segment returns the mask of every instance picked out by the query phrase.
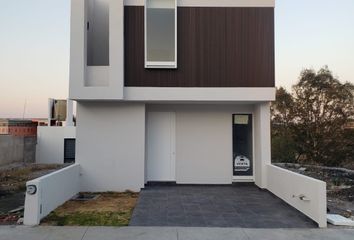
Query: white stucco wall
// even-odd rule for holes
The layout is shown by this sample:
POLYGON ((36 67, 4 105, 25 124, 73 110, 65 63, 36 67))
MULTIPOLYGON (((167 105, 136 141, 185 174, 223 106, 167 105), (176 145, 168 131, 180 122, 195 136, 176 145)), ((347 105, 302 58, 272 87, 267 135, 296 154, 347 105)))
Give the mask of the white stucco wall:
POLYGON ((86 12, 88 3, 86 0, 71 0, 71 20, 70 49, 70 68, 69 95, 70 99, 88 99, 92 100, 99 99, 111 100, 123 99, 124 77, 124 10, 123 1, 109 0, 97 0, 97 3, 103 2, 109 4, 109 66, 103 66, 87 67, 86 61, 87 49, 87 37, 86 22, 89 17, 89 12, 86 12))
POLYGON ((255 147, 254 145, 255 180, 258 186, 266 188, 266 171, 265 167, 270 160, 270 147, 269 102, 260 105, 246 104, 235 105, 229 104, 150 104, 146 106, 142 103, 94 102, 78 102, 76 157, 76 162, 81 165, 82 172, 81 191, 123 191, 127 189, 138 191, 143 187, 146 173, 145 165, 146 157, 145 147, 146 143, 145 132, 146 123, 145 118, 146 112, 174 112, 176 117, 176 182, 182 184, 231 184, 233 180, 232 171, 232 114, 254 114, 254 125, 255 147))
POLYGON ((44 164, 64 164, 64 138, 76 138, 76 127, 72 126, 62 127, 55 127, 39 126, 37 129, 37 135, 36 158, 36 162, 44 164))
POLYGON ((206 87, 195 87, 191 88, 185 87, 124 87, 124 100, 129 101, 146 101, 150 102, 155 101, 159 101, 174 103, 178 102, 183 103, 212 103, 216 104, 221 103, 236 104, 250 104, 260 102, 275 101, 275 96, 276 88, 272 87, 206 87))
POLYGON ((182 105, 164 105, 148 105, 147 111, 170 111, 176 113, 176 181, 180 184, 232 184, 232 114, 239 113, 253 113, 254 105, 214 105, 206 104, 192 105, 188 104, 182 105))
POLYGON ((254 120, 254 136, 255 168, 255 183, 258 187, 262 188, 266 188, 267 184, 267 165, 271 163, 271 134, 270 117, 271 119, 270 112, 270 105, 269 101, 264 103, 257 104, 255 105, 254 120))
POLYGON ((325 182, 299 174, 269 164, 267 167, 268 172, 267 179, 268 179, 267 188, 271 192, 318 223, 319 227, 327 227, 327 222, 326 218, 327 212, 326 187, 325 182))
POLYGON ((81 168, 81 191, 123 191, 128 190, 139 191, 144 185, 144 169, 145 147, 145 105, 141 103, 124 104, 115 102, 93 102, 78 102, 77 107, 77 130, 76 153, 76 162, 80 164, 81 168))
POLYGON ((59 206, 61 205, 71 198, 79 192, 79 188, 80 166, 77 164, 72 165, 41 177, 27 182, 26 185, 34 185, 37 190, 35 194, 31 195, 26 193, 25 203, 24 222, 25 225, 38 225, 42 219, 59 206))
POLYGON ((197 112, 178 112, 176 121, 177 137, 176 145, 177 159, 176 165, 177 167, 177 183, 196 184, 232 184, 232 115, 226 112, 220 113, 210 111, 204 112, 197 112))

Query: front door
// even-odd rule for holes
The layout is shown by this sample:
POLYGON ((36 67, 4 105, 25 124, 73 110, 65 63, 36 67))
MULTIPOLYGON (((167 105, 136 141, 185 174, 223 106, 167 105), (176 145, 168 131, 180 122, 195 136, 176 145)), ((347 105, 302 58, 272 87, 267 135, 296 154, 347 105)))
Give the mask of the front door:
POLYGON ((252 180, 254 175, 253 170, 253 139, 252 118, 252 114, 234 114, 233 117, 233 175, 235 180, 252 180))
POLYGON ((149 112, 147 116, 147 181, 175 181, 175 113, 171 112, 149 112))

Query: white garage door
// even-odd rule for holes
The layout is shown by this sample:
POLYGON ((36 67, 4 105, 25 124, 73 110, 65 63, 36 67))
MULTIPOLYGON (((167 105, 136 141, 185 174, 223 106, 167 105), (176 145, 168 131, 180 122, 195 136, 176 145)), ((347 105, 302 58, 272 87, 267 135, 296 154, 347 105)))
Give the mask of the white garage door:
POLYGON ((175 181, 175 139, 175 112, 149 112, 147 118, 147 181, 175 181))

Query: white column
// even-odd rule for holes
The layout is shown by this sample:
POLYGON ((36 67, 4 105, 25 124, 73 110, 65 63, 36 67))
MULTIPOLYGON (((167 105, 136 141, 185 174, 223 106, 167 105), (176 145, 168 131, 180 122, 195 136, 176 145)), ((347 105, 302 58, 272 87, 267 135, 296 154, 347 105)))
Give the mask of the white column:
POLYGON ((270 111, 270 105, 269 101, 264 103, 260 103, 255 106, 255 182, 258 187, 263 188, 267 188, 267 165, 271 163, 271 142, 270 111))
POLYGON ((66 119, 65 126, 74 126, 73 117, 73 101, 69 99, 67 99, 66 106, 66 119))

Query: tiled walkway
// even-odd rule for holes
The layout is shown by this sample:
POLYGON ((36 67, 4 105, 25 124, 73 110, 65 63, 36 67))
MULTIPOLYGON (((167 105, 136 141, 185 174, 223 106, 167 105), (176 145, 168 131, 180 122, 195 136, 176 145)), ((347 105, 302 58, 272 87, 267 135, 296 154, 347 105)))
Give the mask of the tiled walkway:
POLYGON ((141 191, 137 205, 134 210, 130 225, 133 226, 178 226, 201 227, 233 227, 256 228, 312 228, 317 226, 314 222, 267 191, 261 190, 254 186, 170 186, 160 187, 148 187, 141 191))

